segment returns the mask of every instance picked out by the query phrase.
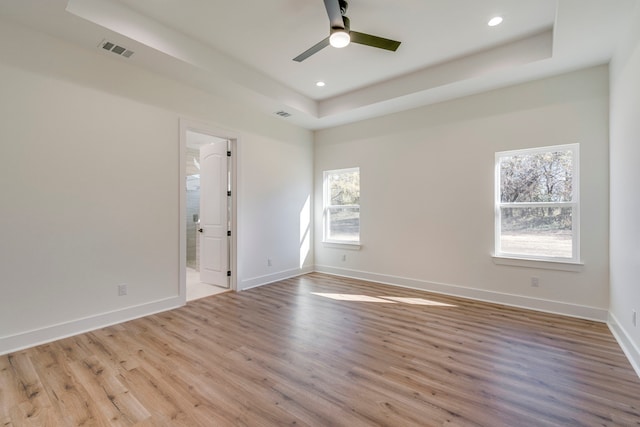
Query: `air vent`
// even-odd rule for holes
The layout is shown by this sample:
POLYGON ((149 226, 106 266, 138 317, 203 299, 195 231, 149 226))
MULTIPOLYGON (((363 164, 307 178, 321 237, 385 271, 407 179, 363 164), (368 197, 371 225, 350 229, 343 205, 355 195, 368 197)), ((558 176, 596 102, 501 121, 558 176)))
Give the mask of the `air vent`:
POLYGON ((103 49, 109 51, 118 55, 126 58, 130 58, 134 53, 134 52, 126 48, 109 41, 103 40, 99 46, 103 49))
POLYGON ((286 118, 291 116, 291 114, 285 111, 280 110, 282 111, 277 111, 275 114, 282 117, 286 118))

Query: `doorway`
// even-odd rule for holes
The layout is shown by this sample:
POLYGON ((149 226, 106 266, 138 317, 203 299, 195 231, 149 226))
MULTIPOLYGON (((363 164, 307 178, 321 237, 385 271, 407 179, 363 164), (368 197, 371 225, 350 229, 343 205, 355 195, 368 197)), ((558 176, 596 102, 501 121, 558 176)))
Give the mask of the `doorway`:
POLYGON ((180 286, 181 294, 188 301, 213 295, 233 289, 232 249, 233 245, 232 227, 234 214, 232 199, 233 170, 232 153, 235 141, 214 129, 181 121, 181 183, 181 275, 180 286))

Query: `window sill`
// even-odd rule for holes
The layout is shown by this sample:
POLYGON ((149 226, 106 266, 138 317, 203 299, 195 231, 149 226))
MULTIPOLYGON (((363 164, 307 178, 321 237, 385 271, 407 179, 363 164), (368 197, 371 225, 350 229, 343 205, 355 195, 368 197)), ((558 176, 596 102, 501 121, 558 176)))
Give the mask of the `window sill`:
POLYGON ((361 246, 359 242, 355 243, 342 242, 330 241, 323 241, 322 243, 324 247, 331 248, 343 249, 352 250, 360 250, 361 246))
POLYGON ((552 270, 574 272, 582 272, 585 264, 581 262, 571 262, 555 261, 531 259, 523 258, 500 256, 493 255, 492 257, 494 264, 500 265, 521 267, 552 270))

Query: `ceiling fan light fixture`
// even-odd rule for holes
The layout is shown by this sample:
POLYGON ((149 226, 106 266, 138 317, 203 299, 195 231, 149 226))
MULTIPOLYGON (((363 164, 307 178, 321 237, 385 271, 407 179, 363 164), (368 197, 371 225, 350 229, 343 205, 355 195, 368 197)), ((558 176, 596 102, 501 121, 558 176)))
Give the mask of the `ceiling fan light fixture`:
POLYGON ((330 36, 330 45, 336 48, 342 48, 347 46, 350 42, 350 36, 348 32, 344 30, 339 30, 331 32, 333 33, 330 36))

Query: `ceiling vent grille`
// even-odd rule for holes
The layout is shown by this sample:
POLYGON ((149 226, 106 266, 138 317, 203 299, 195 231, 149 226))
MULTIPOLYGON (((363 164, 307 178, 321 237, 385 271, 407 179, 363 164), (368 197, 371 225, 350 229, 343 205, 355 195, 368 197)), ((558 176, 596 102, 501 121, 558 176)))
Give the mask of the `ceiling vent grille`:
POLYGON ((281 110, 282 111, 277 111, 275 114, 281 117, 282 117, 286 118, 291 116, 291 114, 285 111, 281 110))
POLYGON ((134 52, 126 48, 109 41, 103 40, 99 46, 103 49, 109 51, 118 55, 126 58, 130 58, 134 53, 134 52))

